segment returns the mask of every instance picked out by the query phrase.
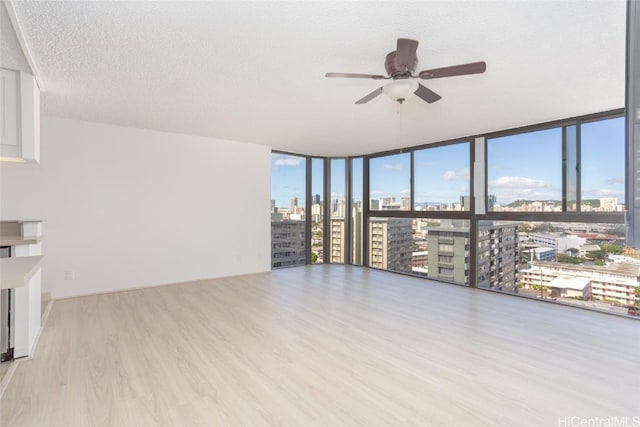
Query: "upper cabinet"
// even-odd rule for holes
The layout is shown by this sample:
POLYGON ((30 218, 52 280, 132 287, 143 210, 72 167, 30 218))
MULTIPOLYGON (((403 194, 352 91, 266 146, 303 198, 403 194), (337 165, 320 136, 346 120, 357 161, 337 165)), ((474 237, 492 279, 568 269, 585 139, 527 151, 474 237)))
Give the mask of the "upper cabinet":
POLYGON ((40 93, 34 76, 26 72, 0 69, 0 161, 30 161, 39 163, 40 159, 40 93))

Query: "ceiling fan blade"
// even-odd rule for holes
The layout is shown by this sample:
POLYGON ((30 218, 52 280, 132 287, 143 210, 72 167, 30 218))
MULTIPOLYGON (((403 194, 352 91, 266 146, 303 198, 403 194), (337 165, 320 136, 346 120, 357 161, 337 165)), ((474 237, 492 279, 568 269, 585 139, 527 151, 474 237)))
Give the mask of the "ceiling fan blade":
POLYGON ((419 77, 423 79, 430 79, 463 75, 483 73, 486 69, 486 63, 483 61, 465 64, 464 64, 428 70, 424 70, 419 73, 419 77))
POLYGON ((363 74, 349 73, 327 73, 326 72, 325 77, 332 77, 355 78, 365 78, 378 80, 382 79, 386 79, 390 78, 382 75, 363 74))
POLYGON ((383 93, 383 89, 384 88, 380 87, 354 103, 357 104, 363 104, 368 102, 379 95, 383 93))
POLYGON ((433 103, 441 99, 441 96, 431 90, 427 88, 421 84, 420 83, 418 89, 413 93, 428 103, 433 103))
POLYGON ((397 46, 395 58, 396 65, 399 69, 401 65, 405 65, 410 72, 415 63, 416 59, 416 53, 419 42, 415 40, 409 39, 399 38, 397 41, 397 46))

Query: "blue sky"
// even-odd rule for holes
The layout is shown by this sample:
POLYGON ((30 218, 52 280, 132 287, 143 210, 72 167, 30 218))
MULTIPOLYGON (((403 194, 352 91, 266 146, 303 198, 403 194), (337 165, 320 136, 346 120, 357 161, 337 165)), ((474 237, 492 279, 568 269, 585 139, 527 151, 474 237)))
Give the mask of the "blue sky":
MULTIPOLYGON (((415 202, 437 202, 441 203, 458 202, 461 195, 468 195, 470 182, 469 143, 456 144, 416 151, 414 156, 415 164, 415 202)), ((395 155, 371 159, 370 166, 370 198, 377 199, 388 197, 395 197, 397 201, 404 197, 410 197, 410 153, 404 153, 395 155)))
POLYGON ((495 195, 499 204, 506 204, 518 199, 539 200, 562 200, 562 133, 561 128, 539 131, 487 140, 487 170, 488 194, 495 195))
POLYGON ((620 204, 624 202, 625 186, 625 149, 624 145, 625 135, 624 118, 618 118, 608 120, 589 123, 582 125, 581 133, 582 145, 582 199, 606 197, 617 197, 620 204))
MULTIPOLYGON (((496 195, 498 203, 506 204, 518 199, 541 200, 561 200, 562 188, 562 136, 560 127, 546 130, 493 139, 488 140, 487 149, 488 193, 496 195)), ((581 177, 582 199, 609 197, 617 197, 620 202, 624 202, 624 158, 624 118, 613 119, 583 124, 581 129, 582 151, 582 172, 581 177)))
POLYGON ((305 158, 301 157, 287 155, 274 153, 271 159, 271 199, 276 199, 276 206, 289 208, 292 197, 298 197, 299 205, 304 205, 305 195, 305 182, 306 178, 305 167, 306 167, 305 158))
MULTIPOLYGON (((561 129, 557 128, 489 140, 487 149, 488 161, 487 169, 489 193, 496 195, 499 203, 505 204, 518 199, 543 200, 561 200, 562 182, 561 167, 561 129)), ((620 203, 624 201, 624 118, 618 118, 583 124, 581 129, 582 147, 582 199, 617 197, 620 203)), ((416 202, 459 202, 459 196, 469 194, 469 146, 467 142, 415 151, 416 202)), ((371 198, 394 197, 409 197, 410 181, 410 155, 405 153, 372 159, 370 165, 371 177, 370 184, 371 198)), ((276 199, 276 206, 289 207, 291 198, 296 195, 302 205, 305 195, 305 158, 280 154, 272 154, 272 199, 276 199)), ((332 179, 335 184, 331 190, 333 198, 344 197, 344 160, 333 159, 332 164, 332 179)), ((312 194, 323 194, 321 160, 315 158, 312 170, 312 194)), ((359 179, 353 186, 359 190, 362 186, 362 161, 357 159, 353 175, 359 179)), ((361 200, 361 191, 354 191, 354 199, 361 200)))

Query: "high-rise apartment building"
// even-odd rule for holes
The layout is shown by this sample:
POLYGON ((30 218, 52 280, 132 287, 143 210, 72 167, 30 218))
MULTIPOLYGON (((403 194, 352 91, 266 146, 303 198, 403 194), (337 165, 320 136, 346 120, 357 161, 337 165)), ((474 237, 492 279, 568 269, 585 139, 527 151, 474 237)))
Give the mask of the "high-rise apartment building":
POLYGON ((361 204, 357 204, 359 205, 353 207, 352 211, 351 226, 351 231, 353 240, 352 251, 352 258, 351 263, 358 265, 363 265, 362 252, 362 239, 363 227, 362 223, 363 219, 362 214, 361 204))
POLYGON ((412 219, 404 218, 371 218, 369 222, 369 228, 370 238, 369 263, 371 267, 409 273, 412 271, 412 219))
MULTIPOLYGON (((479 242, 477 253, 478 286, 508 291, 516 290, 517 278, 517 256, 518 249, 517 224, 486 224, 479 227, 479 242)), ((471 246, 470 232, 467 220, 442 220, 438 226, 431 226, 428 230, 428 277, 457 283, 468 284, 470 280, 471 256, 471 246)))
POLYGON ((346 236, 345 235, 345 218, 333 217, 330 220, 330 263, 345 263, 346 236))
POLYGON ((439 225, 428 227, 428 272, 427 277, 435 279, 465 284, 469 282, 470 236, 469 232, 468 221, 464 220, 442 220, 439 225))
POLYGON ((405 197, 401 199, 401 210, 405 210, 407 211, 411 210, 411 198, 407 197, 405 197))
POLYGON ((334 199, 332 203, 332 216, 343 218, 345 217, 345 200, 343 199, 334 199))
POLYGON ((600 211, 612 212, 616 211, 618 204, 618 199, 614 197, 610 198, 600 198, 600 211))
POLYGON ((519 277, 517 265, 519 244, 518 235, 518 224, 509 224, 491 223, 489 224, 480 224, 478 232, 478 253, 477 257, 478 287, 501 290, 511 292, 516 292, 519 277))
POLYGON ((283 221, 272 221, 271 226, 271 259, 273 268, 278 268, 296 265, 304 265, 306 261, 305 244, 305 221, 296 221, 287 220, 283 221))
POLYGON ((321 204, 313 204, 311 207, 311 219, 312 223, 319 223, 322 221, 323 217, 323 205, 321 204))

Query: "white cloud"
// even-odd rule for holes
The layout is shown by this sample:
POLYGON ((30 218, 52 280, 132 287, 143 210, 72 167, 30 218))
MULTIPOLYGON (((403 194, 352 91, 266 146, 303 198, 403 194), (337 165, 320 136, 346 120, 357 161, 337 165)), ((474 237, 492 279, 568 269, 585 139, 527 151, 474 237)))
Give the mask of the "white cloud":
POLYGON ((401 170, 403 169, 403 165, 400 163, 397 163, 393 164, 384 164, 383 167, 386 170, 401 170))
POLYGON ((624 196, 624 192, 619 190, 601 189, 596 191, 596 195, 599 197, 622 197, 624 196))
POLYGON ((464 168, 457 171, 446 171, 443 175, 443 179, 446 181, 458 180, 463 179, 469 179, 470 175, 470 171, 469 168, 464 168))
POLYGON ((289 158, 279 158, 275 160, 274 164, 277 166, 297 166, 301 163, 301 159, 288 157, 289 158))
POLYGON ((490 185, 500 188, 541 188, 546 186, 545 181, 522 177, 518 177, 504 176, 490 182, 490 185))
POLYGON ((625 182, 624 177, 615 177, 607 179, 603 182, 607 185, 616 184, 620 184, 625 182))
POLYGON ((400 194, 406 195, 410 194, 410 189, 404 189, 400 191, 400 194))

